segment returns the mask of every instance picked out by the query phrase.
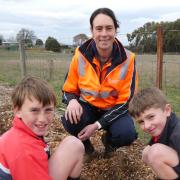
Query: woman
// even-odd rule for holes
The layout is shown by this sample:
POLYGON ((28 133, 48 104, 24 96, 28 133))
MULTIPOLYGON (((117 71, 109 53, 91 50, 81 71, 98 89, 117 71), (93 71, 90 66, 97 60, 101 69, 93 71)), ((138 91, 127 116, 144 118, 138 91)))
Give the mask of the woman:
POLYGON ((128 105, 137 88, 137 73, 136 71, 134 54, 124 48, 123 46, 116 37, 117 31, 119 24, 112 10, 107 8, 99 8, 92 13, 90 20, 92 38, 87 41, 75 50, 75 54, 70 65, 69 71, 63 87, 63 102, 67 103, 67 107, 65 114, 62 118, 62 122, 66 130, 70 133, 76 136, 84 142, 86 153, 92 153, 94 149, 89 139, 97 129, 103 129, 107 131, 102 138, 103 143, 105 146, 105 152, 109 152, 119 147, 129 145, 137 138, 137 136, 133 122, 128 112, 128 105))

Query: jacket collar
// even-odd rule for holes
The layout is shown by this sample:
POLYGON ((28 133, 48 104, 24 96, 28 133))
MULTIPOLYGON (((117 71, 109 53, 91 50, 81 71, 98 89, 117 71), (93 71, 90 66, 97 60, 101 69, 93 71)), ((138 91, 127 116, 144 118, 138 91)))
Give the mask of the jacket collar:
MULTIPOLYGON (((95 41, 91 38, 79 47, 79 50, 86 59, 91 63, 92 63, 94 57, 98 58, 98 54, 96 46, 95 41)), ((113 44, 113 49, 111 59, 112 57, 112 62, 113 66, 119 65, 120 64, 124 62, 127 58, 127 56, 125 50, 123 46, 118 39, 115 39, 114 43, 113 44)))

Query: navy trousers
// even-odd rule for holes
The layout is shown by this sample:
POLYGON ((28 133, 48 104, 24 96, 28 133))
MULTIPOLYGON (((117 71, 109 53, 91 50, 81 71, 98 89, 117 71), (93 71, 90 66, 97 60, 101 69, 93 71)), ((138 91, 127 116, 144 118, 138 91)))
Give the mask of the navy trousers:
MULTIPOLYGON (((130 145, 137 137, 137 134, 135 128, 134 123, 129 113, 127 113, 122 116, 123 117, 118 118, 106 127, 104 128, 106 131, 106 140, 110 146, 111 145, 114 148, 118 148, 118 147, 130 145)), ((75 136, 77 136, 80 131, 86 126, 93 123, 99 119, 106 111, 100 110, 93 106, 84 102, 80 102, 80 105, 81 103, 83 109, 83 113, 81 117, 80 122, 77 124, 71 124, 70 121, 65 119, 65 116, 62 116, 61 119, 63 125, 66 130, 71 134, 75 136)))

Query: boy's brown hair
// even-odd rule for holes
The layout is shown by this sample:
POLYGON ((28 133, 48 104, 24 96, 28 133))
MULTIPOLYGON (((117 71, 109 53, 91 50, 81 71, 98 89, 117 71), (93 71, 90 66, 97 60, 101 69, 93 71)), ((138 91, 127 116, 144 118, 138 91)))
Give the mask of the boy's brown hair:
POLYGON ((152 88, 147 88, 140 91, 133 97, 129 105, 129 110, 130 114, 134 117, 139 117, 141 113, 142 113, 146 110, 152 108, 161 108, 163 110, 166 104, 168 103, 165 96, 162 91, 155 87, 150 87, 152 88))
POLYGON ((30 101, 32 97, 33 97, 41 103, 42 103, 43 106, 51 104, 51 103, 55 105, 53 106, 56 106, 56 98, 54 90, 53 90, 47 82, 39 78, 30 76, 26 76, 28 77, 23 78, 20 83, 16 86, 12 94, 11 99, 12 97, 13 108, 18 108, 19 110, 22 106, 25 100, 25 98, 28 98, 30 101))

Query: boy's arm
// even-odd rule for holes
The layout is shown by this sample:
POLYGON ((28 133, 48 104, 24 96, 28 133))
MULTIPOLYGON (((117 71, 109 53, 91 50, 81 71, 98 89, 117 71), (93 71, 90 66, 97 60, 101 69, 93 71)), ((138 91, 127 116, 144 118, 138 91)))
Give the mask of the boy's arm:
POLYGON ((79 78, 78 69, 78 52, 77 52, 78 50, 76 49, 76 53, 73 57, 71 62, 70 65, 67 75, 66 75, 64 84, 62 89, 63 95, 62 99, 63 103, 64 103, 68 104, 71 99, 79 99, 79 89, 78 82, 79 78))
POLYGON ((32 154, 28 154, 26 153, 17 158, 14 162, 11 163, 10 168, 11 174, 13 178, 13 179, 22 180, 41 180, 39 179, 48 180, 52 180, 52 179, 48 174, 48 159, 43 157, 37 157, 37 155, 32 154))
POLYGON ((174 130, 174 131, 171 138, 172 147, 175 149, 178 154, 179 159, 180 161, 180 132, 179 134, 180 130, 180 123, 179 123, 174 130))

